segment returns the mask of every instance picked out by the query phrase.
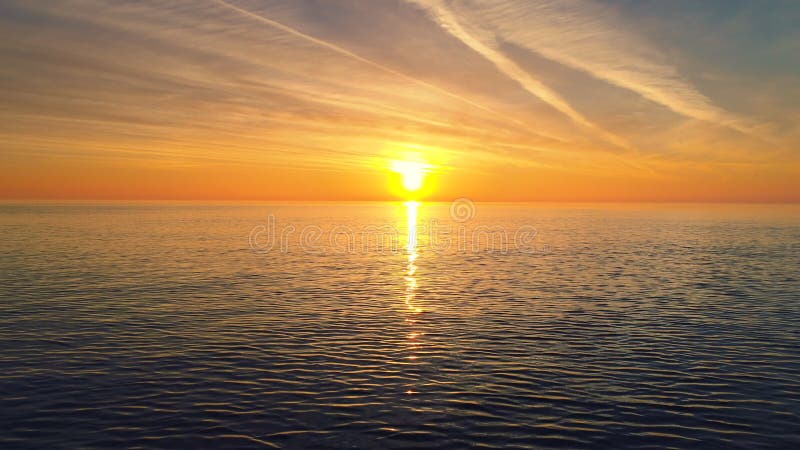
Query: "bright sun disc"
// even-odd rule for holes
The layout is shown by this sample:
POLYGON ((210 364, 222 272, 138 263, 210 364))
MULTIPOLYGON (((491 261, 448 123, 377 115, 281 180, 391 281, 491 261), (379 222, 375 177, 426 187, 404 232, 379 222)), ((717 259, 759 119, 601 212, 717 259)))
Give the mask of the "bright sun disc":
POLYGON ((408 191, 413 192, 419 190, 422 186, 426 170, 426 165, 417 162, 401 161, 394 161, 392 164, 392 171, 401 175, 402 181, 402 186, 408 191))

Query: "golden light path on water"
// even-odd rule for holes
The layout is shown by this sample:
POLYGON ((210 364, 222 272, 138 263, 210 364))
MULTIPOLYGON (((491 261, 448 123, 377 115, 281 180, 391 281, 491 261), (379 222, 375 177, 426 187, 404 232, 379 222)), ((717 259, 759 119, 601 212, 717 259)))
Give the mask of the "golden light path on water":
MULTIPOLYGON (((414 303, 417 285, 416 273, 417 267, 415 262, 418 257, 417 248, 417 221, 419 202, 410 201, 405 203, 406 208, 407 228, 407 241, 406 246, 407 262, 405 276, 405 303, 408 313, 406 321, 410 329, 407 337, 410 351, 409 360, 413 361, 417 359, 415 352, 420 348, 419 338, 424 334, 417 327, 418 315, 424 311, 414 303)), ((410 395, 416 393, 410 388, 405 392, 410 395)))

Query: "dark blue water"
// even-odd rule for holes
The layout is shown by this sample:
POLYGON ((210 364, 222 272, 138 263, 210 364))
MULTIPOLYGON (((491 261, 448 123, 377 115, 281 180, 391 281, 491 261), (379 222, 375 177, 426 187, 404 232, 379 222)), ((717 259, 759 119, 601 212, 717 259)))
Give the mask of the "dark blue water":
POLYGON ((43 205, 3 204, 0 211, 0 448, 450 448, 798 448, 800 441, 800 215, 796 207, 710 206, 559 206, 481 205, 468 222, 453 221, 447 205, 349 204, 203 205, 43 205), (538 233, 522 247, 502 240, 459 246, 462 224, 467 235, 482 226, 509 233, 530 225, 538 233), (267 251, 268 233, 250 244, 254 228, 268 223, 270 213, 276 218, 274 230, 287 232, 285 243, 267 251), (365 244, 363 230, 371 225, 396 227, 383 250, 365 244), (445 239, 433 239, 426 229, 432 222, 450 227, 445 239), (322 233, 318 241, 300 234, 309 230, 322 233), (407 232, 409 222, 418 224, 417 234, 407 232))

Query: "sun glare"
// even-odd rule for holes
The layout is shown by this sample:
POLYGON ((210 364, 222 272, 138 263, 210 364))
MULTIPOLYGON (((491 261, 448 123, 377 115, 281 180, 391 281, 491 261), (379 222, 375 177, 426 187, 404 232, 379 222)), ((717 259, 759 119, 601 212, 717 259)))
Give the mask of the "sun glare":
POLYGON ((404 189, 409 192, 413 192, 417 191, 422 187, 425 174, 427 169, 426 165, 421 163, 408 161, 393 161, 391 170, 401 175, 401 182, 404 189))

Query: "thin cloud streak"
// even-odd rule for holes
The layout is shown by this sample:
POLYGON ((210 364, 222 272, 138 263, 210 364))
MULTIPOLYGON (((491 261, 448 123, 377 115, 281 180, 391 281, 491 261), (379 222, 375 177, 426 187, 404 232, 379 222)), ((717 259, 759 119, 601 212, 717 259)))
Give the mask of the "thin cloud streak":
POLYGON ((599 127, 576 110, 556 92, 521 68, 518 64, 504 55, 498 50, 496 41, 483 33, 479 36, 467 30, 456 15, 439 0, 407 0, 412 3, 419 5, 426 9, 442 28, 446 30, 469 47, 490 61, 504 74, 518 83, 527 91, 565 115, 578 124, 597 133, 609 142, 624 148, 630 148, 629 144, 619 137, 599 127))
POLYGON ((627 31, 611 11, 592 2, 583 0, 467 0, 453 3, 452 11, 459 19, 507 41, 564 65, 587 73, 596 78, 632 91, 681 115, 725 126, 746 133, 753 132, 753 127, 744 120, 718 107, 680 76, 675 68, 667 63, 662 55, 639 36, 627 31))
POLYGON ((415 83, 485 111, 496 115, 503 116, 502 114, 488 107, 469 99, 422 80, 410 76, 391 68, 368 59, 341 47, 326 41, 314 37, 288 26, 239 7, 222 0, 211 0, 214 2, 278 29, 351 58, 385 72, 402 78, 407 81, 415 83))
MULTIPOLYGON (((442 95, 413 108, 398 102, 404 97, 412 102, 417 100, 411 92, 380 86, 362 86, 350 77, 338 75, 334 85, 322 78, 296 79, 276 78, 263 71, 264 77, 252 78, 246 76, 256 68, 272 68, 258 58, 242 60, 246 53, 240 50, 223 53, 216 46, 202 45, 188 47, 192 54, 185 55, 183 50, 198 40, 192 40, 193 23, 188 20, 176 31, 151 27, 147 21, 133 21, 136 15, 151 13, 151 9, 133 10, 128 8, 121 15, 110 9, 100 16, 87 16, 79 10, 53 13, 107 27, 125 30, 147 39, 156 39, 179 50, 168 56, 177 61, 190 57, 238 64, 249 72, 230 78, 211 70, 184 70, 182 65, 167 64, 172 60, 150 60, 149 64, 131 64, 117 52, 94 54, 90 61, 69 52, 58 60, 60 73, 74 75, 79 84, 63 83, 46 87, 36 104, 23 98, 18 99, 30 112, 48 110, 48 114, 39 115, 37 122, 58 121, 63 123, 54 128, 54 134, 69 133, 60 116, 73 123, 80 122, 84 134, 97 135, 95 128, 103 128, 102 135, 131 132, 135 123, 156 125, 141 133, 150 137, 150 142, 142 145, 174 146, 173 139, 164 140, 158 136, 180 135, 195 141, 203 139, 198 131, 206 135, 237 129, 236 137, 243 137, 249 124, 259 124, 258 133, 264 133, 264 125, 301 132, 307 141, 317 136, 341 135, 341 140, 349 139, 348 135, 373 136, 375 142, 398 133, 397 127, 420 129, 424 140, 438 140, 453 134, 486 136, 487 120, 457 123, 434 120, 436 114, 425 109, 424 105, 441 101, 442 95), (154 110, 141 94, 134 94, 93 81, 89 87, 80 75, 87 69, 136 85, 172 98, 167 108, 154 110), (222 123, 216 113, 203 113, 223 106, 226 111, 222 123), (285 112, 269 108, 277 99, 283 104, 285 112), (81 120, 80 117, 103 118, 101 122, 81 120), (190 136, 184 132, 189 126, 194 131, 190 136), (64 100, 61 111, 57 99, 64 100)), ((360 164, 363 155, 353 154, 345 155, 340 142, 329 139, 328 152, 343 154, 337 165, 344 161, 350 166, 360 164)), ((271 153, 279 154, 290 148, 303 146, 289 140, 268 145, 253 139, 256 148, 269 148, 271 153)), ((318 157, 321 151, 306 152, 307 159, 318 158, 324 166, 330 161, 318 157)), ((254 21, 243 19, 251 28, 257 28, 254 21)), ((25 120, 18 109, 15 115, 18 120, 25 120)), ((397 72, 382 70, 395 78, 397 72)), ((342 54, 337 50, 333 58, 340 58, 342 54)), ((128 53, 133 62, 138 58, 128 53)), ((363 61, 348 56, 348 60, 363 61)), ((71 139, 74 133, 63 139, 71 139)))

